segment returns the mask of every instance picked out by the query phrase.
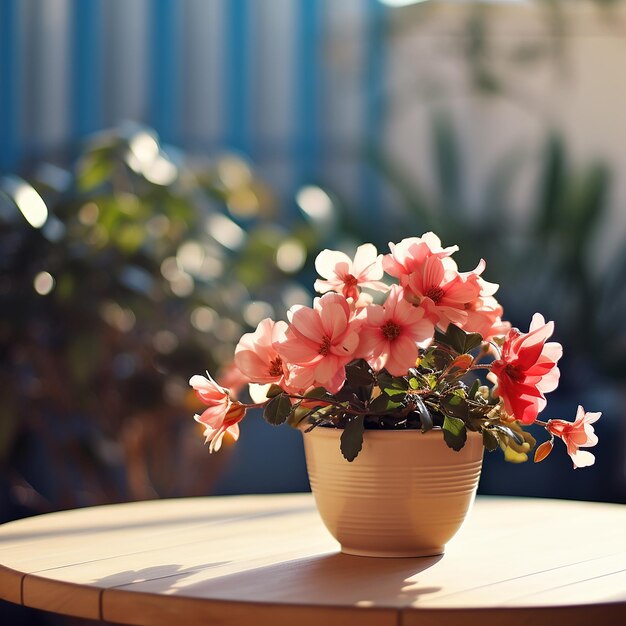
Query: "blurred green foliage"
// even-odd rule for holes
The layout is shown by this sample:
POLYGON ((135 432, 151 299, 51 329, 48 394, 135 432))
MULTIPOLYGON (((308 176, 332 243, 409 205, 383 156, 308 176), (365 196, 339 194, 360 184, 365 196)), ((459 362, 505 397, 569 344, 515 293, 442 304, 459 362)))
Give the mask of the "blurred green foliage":
POLYGON ((523 211, 515 208, 515 189, 522 164, 527 156, 515 148, 501 159, 486 181, 477 205, 469 202, 465 181, 465 166, 460 137, 450 116, 437 109, 431 125, 436 191, 429 194, 415 177, 406 175, 401 164, 383 151, 371 148, 369 152, 370 161, 382 177, 397 193, 406 212, 405 223, 397 227, 405 232, 435 231, 447 245, 461 243, 459 255, 463 267, 473 267, 481 256, 488 261, 487 279, 501 284, 500 297, 520 325, 537 310, 558 321, 558 336, 576 358, 589 359, 588 366, 611 378, 626 380, 626 332, 621 321, 626 313, 626 293, 622 287, 626 279, 626 247, 620 246, 610 259, 599 235, 606 225, 611 176, 607 165, 599 161, 578 168, 571 164, 564 137, 556 133, 550 134, 535 159, 539 166, 537 185, 523 211))
POLYGON ((281 316, 299 294, 291 276, 300 269, 317 240, 316 230, 302 220, 289 231, 281 225, 275 196, 244 160, 227 154, 210 161, 192 159, 161 143, 149 128, 131 126, 93 136, 70 170, 43 162, 26 180, 13 176, 0 180, 0 375, 0 462, 15 492, 34 510, 163 495, 206 493, 226 456, 210 457, 200 444, 191 416, 199 407, 187 389, 189 375, 228 364, 240 335, 266 316, 281 316), (42 466, 45 476, 30 476, 33 460, 42 466))

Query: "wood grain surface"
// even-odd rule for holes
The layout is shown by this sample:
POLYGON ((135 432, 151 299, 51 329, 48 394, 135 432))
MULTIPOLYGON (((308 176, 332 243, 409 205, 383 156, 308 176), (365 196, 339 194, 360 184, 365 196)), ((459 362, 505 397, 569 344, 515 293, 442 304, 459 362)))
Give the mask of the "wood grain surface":
POLYGON ((443 557, 380 559, 344 555, 322 525, 310 494, 222 497, 154 501, 80 509, 21 520, 0 526, 0 599, 55 612, 120 623, 153 626, 196 624, 275 626, 298 624, 331 626, 356 622, 361 626, 435 625, 470 624, 548 624, 565 618, 570 626, 596 620, 602 624, 626 624, 626 508, 622 505, 516 498, 478 498, 463 528, 449 544, 443 557))

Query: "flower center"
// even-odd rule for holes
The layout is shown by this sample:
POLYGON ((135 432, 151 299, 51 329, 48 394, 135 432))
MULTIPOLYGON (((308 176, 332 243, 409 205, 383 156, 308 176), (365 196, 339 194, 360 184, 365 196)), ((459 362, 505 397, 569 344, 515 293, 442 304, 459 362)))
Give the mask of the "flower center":
POLYGON ((355 287, 358 285, 358 281, 356 277, 351 274, 347 274, 344 279, 344 283, 346 287, 355 287))
POLYGON ((432 286, 424 295, 424 297, 430 298, 435 304, 439 303, 445 294, 442 288, 436 286, 432 286))
POLYGON ((331 344, 330 338, 328 336, 324 336, 322 342, 322 343, 319 349, 319 353, 323 356, 327 356, 330 350, 331 344))
POLYGON ((523 373, 514 365, 508 363, 504 368, 503 373, 514 382, 520 382, 524 377, 523 373))
POLYGON ((270 361, 270 365, 269 372, 270 376, 278 377, 283 375, 282 360, 280 356, 277 356, 276 358, 270 361))
POLYGON ((401 331, 401 327, 396 323, 390 320, 381 326, 381 331, 383 335, 387 340, 392 341, 396 339, 400 335, 401 331))

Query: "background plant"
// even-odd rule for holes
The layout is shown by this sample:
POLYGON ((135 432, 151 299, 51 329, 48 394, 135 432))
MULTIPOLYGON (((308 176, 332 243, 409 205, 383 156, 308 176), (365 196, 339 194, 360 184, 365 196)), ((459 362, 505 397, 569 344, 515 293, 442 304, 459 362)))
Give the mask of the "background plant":
POLYGON ((282 314, 300 293, 291 277, 316 239, 315 231, 300 221, 290 231, 278 225, 278 210, 273 193, 242 159, 228 155, 195 161, 174 148, 161 145, 153 130, 128 125, 93 137, 69 169, 42 162, 27 179, 6 176, 0 183, 0 377, 4 391, 0 397, 0 462, 4 468, 4 516, 119 500, 207 492, 225 459, 210 458, 193 446, 193 431, 181 417, 188 411, 187 379, 191 369, 224 366, 241 334, 265 315, 282 314))

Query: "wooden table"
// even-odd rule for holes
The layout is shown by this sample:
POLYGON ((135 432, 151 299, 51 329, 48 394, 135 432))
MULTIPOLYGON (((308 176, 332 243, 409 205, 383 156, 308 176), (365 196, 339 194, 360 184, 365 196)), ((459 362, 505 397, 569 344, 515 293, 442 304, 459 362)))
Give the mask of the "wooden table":
POLYGON ((379 559, 342 555, 318 518, 311 494, 198 498, 113 505, 55 513, 13 522, 0 527, 0 597, 15 603, 71 615, 137 625, 164 626, 190 624, 300 626, 347 624, 390 626, 479 624, 483 625, 562 624, 626 624, 626 506, 519 498, 479 498, 465 525, 440 558, 379 559))

